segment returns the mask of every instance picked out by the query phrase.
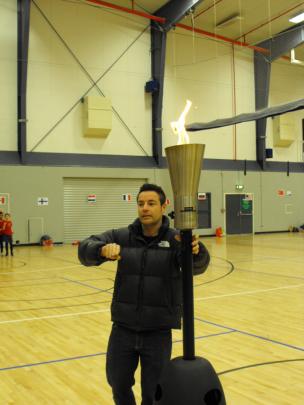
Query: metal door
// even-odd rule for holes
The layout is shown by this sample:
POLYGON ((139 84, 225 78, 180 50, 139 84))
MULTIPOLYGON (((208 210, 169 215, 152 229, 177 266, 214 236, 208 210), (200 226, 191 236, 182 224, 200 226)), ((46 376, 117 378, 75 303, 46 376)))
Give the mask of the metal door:
POLYGON ((146 182, 146 179, 91 178, 64 178, 64 242, 68 243, 74 240, 81 240, 93 234, 98 234, 106 230, 126 226, 132 222, 137 216, 137 209, 136 196, 141 185, 146 182), (130 195, 130 201, 124 199, 124 195, 126 196, 130 195))
POLYGON ((226 234, 249 234, 253 232, 253 201, 252 194, 226 194, 225 197, 226 221, 226 234))
POLYGON ((44 232, 44 218, 42 217, 30 217, 28 220, 28 242, 31 243, 35 243, 35 244, 40 242, 40 238, 43 236, 44 232))

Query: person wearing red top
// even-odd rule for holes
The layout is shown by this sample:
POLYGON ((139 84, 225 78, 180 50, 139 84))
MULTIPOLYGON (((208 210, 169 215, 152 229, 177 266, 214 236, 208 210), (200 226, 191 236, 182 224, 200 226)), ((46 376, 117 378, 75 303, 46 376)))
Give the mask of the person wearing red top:
POLYGON ((2 256, 3 250, 3 226, 4 224, 3 213, 4 212, 0 211, 0 252, 2 256))
POLYGON ((10 245, 10 252, 12 257, 13 255, 13 241, 12 236, 13 234, 11 217, 10 214, 6 213, 4 217, 4 221, 3 228, 2 233, 3 231, 3 237, 5 242, 6 256, 8 256, 8 245, 10 245))

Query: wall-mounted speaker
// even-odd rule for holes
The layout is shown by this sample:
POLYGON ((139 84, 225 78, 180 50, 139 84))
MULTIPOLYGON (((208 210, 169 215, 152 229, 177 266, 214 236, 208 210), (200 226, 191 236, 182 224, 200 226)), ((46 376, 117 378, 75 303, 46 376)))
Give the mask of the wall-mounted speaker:
POLYGON ((151 93, 155 92, 159 90, 159 84, 158 80, 154 79, 150 80, 151 81, 146 82, 145 87, 145 92, 147 93, 151 93))
POLYGON ((265 154, 266 158, 272 158, 273 156, 273 149, 267 148, 269 149, 265 149, 265 154))

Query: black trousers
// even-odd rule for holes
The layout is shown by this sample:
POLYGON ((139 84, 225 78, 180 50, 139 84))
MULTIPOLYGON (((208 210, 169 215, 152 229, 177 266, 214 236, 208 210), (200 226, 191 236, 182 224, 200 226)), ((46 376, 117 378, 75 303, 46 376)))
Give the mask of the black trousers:
POLYGON ((166 363, 170 360, 172 347, 172 337, 171 330, 159 331, 136 332, 117 325, 113 324, 109 340, 107 353, 106 366, 107 379, 112 389, 114 401, 116 405, 136 405, 132 387, 135 382, 134 375, 140 360, 141 366, 141 380, 142 400, 141 405, 152 405, 153 403, 156 386, 162 370, 166 363))

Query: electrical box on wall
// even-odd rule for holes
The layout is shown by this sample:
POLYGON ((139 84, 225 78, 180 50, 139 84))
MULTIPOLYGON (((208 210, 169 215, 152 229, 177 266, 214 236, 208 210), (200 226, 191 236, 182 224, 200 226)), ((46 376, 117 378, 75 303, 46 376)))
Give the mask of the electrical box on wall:
POLYGON ((285 114, 274 117, 272 122, 273 126, 273 147, 288 147, 293 143, 296 138, 295 129, 294 117, 289 114, 285 114))
POLYGON ((84 130, 83 132, 84 136, 93 137, 106 137, 112 129, 112 114, 111 103, 110 99, 100 96, 88 96, 84 98, 83 108, 84 108, 83 118, 83 122, 84 130))

